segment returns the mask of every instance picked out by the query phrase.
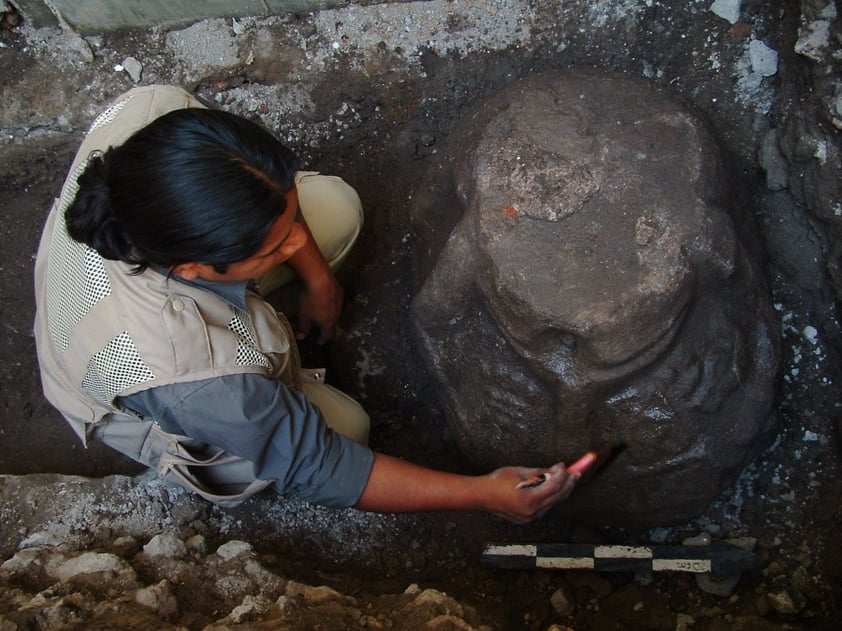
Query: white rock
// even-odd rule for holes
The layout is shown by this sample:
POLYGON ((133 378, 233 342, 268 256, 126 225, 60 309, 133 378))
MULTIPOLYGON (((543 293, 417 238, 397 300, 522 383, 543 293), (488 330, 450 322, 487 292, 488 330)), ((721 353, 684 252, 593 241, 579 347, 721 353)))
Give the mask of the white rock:
POLYGON ((242 603, 231 611, 228 617, 233 623, 238 624, 254 620, 258 620, 267 614, 271 607, 271 602, 263 596, 258 596, 246 595, 243 599, 242 603))
POLYGON ((252 546, 246 542, 238 540, 234 540, 224 543, 217 549, 216 554, 224 560, 230 560, 240 555, 252 552, 252 546))
POLYGON ((39 553, 37 549, 29 548, 18 552, 12 557, 0 564, 0 573, 5 574, 17 574, 22 572, 31 566, 40 567, 42 564, 39 553))
POLYGON ((135 580, 136 576, 134 569, 122 559, 113 554, 93 552, 85 552, 79 556, 67 560, 56 568, 56 575, 60 580, 65 581, 80 575, 105 572, 135 580))
POLYGON ((150 556, 159 556, 171 558, 178 558, 185 557, 188 553, 186 545, 178 538, 172 535, 166 534, 160 534, 153 537, 143 548, 143 552, 150 556))
POLYGON ((138 83, 141 79, 142 75, 142 64, 135 58, 130 56, 125 59, 122 64, 123 69, 130 77, 134 83, 138 83))
POLYGON ((794 46, 795 52, 818 62, 823 61, 828 49, 830 42, 830 22, 827 20, 818 20, 802 26, 799 30, 798 39, 794 46))
POLYGON ((733 24, 739 21, 741 5, 741 0, 715 0, 711 6, 710 9, 713 13, 733 24))
POLYGON ((749 58, 751 63, 752 71, 766 77, 772 76, 777 73, 778 69, 779 57, 777 51, 771 48, 761 41, 755 39, 750 41, 749 46, 749 58))
POLYGON ((44 546, 51 546, 53 547, 61 545, 63 541, 57 534, 46 531, 40 531, 31 534, 19 544, 18 549, 20 550, 44 546))

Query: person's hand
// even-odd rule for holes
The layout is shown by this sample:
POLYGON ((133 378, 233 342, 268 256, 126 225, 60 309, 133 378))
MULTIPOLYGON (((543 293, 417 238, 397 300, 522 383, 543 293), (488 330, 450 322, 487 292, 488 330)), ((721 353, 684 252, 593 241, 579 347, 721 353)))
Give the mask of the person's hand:
POLYGON ((319 344, 324 344, 333 338, 336 324, 341 312, 343 297, 343 290, 333 274, 329 272, 316 281, 312 281, 306 285, 299 307, 296 336, 299 341, 306 338, 315 324, 320 330, 319 344))
POLYGON ((518 467, 507 467, 499 469, 485 476, 489 502, 488 511, 515 523, 524 524, 541 517, 555 505, 569 497, 582 474, 580 472, 568 473, 563 464, 559 463, 547 469, 541 469, 518 467))

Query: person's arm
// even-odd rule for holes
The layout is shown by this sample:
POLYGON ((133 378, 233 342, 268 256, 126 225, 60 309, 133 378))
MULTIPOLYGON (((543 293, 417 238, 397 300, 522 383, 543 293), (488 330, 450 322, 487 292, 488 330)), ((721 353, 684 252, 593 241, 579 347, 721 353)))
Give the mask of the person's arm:
POLYGON ((367 485, 355 507, 361 510, 380 512, 463 511, 479 510, 489 512, 518 523, 525 523, 541 516, 557 503, 567 498, 572 492, 582 472, 567 473, 562 463, 545 470, 519 467, 505 467, 483 476, 467 476, 429 469, 384 454, 376 453, 374 463, 367 485), (549 473, 544 482, 535 486, 519 488, 519 484, 540 473, 549 473))
POLYGON ((371 450, 329 429, 317 408, 301 393, 288 388, 278 381, 258 374, 247 373, 223 376, 199 381, 160 386, 121 398, 124 405, 157 422, 167 432, 187 435, 194 439, 225 450, 254 463, 256 478, 276 481, 276 491, 282 494, 293 494, 308 502, 333 507, 349 507, 357 501, 369 477, 373 458, 371 450))
POLYGON ((238 455, 254 463, 257 478, 275 480, 279 493, 294 493, 308 502, 335 507, 354 506, 361 510, 376 512, 464 511, 483 510, 522 524, 539 517, 555 504, 569 497, 580 474, 590 463, 581 461, 569 466, 570 476, 561 464, 547 469, 506 467, 482 476, 466 476, 430 469, 370 450, 328 429, 316 408, 301 394, 290 390, 275 380, 252 374, 237 374, 200 381, 153 388, 124 398, 124 404, 146 416, 156 419, 165 431, 185 434, 238 455), (550 475, 537 486, 517 488, 546 473, 550 475))
POLYGON ((301 302, 298 320, 296 324, 296 335, 298 339, 305 339, 314 325, 318 326, 320 330, 320 342, 326 342, 333 338, 335 324, 341 312, 343 296, 342 288, 319 249, 312 234, 303 217, 299 217, 298 222, 307 234, 307 242, 286 262, 303 282, 306 290, 301 302))

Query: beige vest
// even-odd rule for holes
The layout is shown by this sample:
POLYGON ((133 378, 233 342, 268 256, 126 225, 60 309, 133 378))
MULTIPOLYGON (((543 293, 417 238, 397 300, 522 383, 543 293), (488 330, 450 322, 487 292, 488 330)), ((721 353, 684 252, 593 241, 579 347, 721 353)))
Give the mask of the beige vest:
POLYGON ((79 189, 76 180, 93 152, 123 143, 133 132, 170 110, 203 106, 187 92, 172 86, 139 87, 121 96, 97 118, 75 158, 61 194, 51 209, 38 251, 35 269, 37 311, 35 333, 45 397, 64 415, 84 443, 92 434, 93 423, 131 416, 116 405, 114 398, 157 386, 240 373, 257 373, 279 378, 291 385, 298 359, 288 323, 255 294, 248 292, 246 313, 208 291, 196 288, 151 270, 133 277, 127 264, 102 258, 96 251, 69 238, 63 216, 79 189))

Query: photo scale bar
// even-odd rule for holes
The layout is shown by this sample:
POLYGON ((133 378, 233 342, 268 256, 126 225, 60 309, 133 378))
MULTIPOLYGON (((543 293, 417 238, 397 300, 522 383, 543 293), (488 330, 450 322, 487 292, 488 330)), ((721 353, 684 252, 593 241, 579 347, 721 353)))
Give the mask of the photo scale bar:
POLYGON ((598 571, 650 571, 654 572, 673 571, 696 573, 713 573, 719 576, 733 575, 757 566, 757 558, 749 552, 722 542, 714 542, 709 546, 637 546, 541 543, 537 544, 487 544, 481 559, 484 565, 506 569, 588 569, 598 571))

